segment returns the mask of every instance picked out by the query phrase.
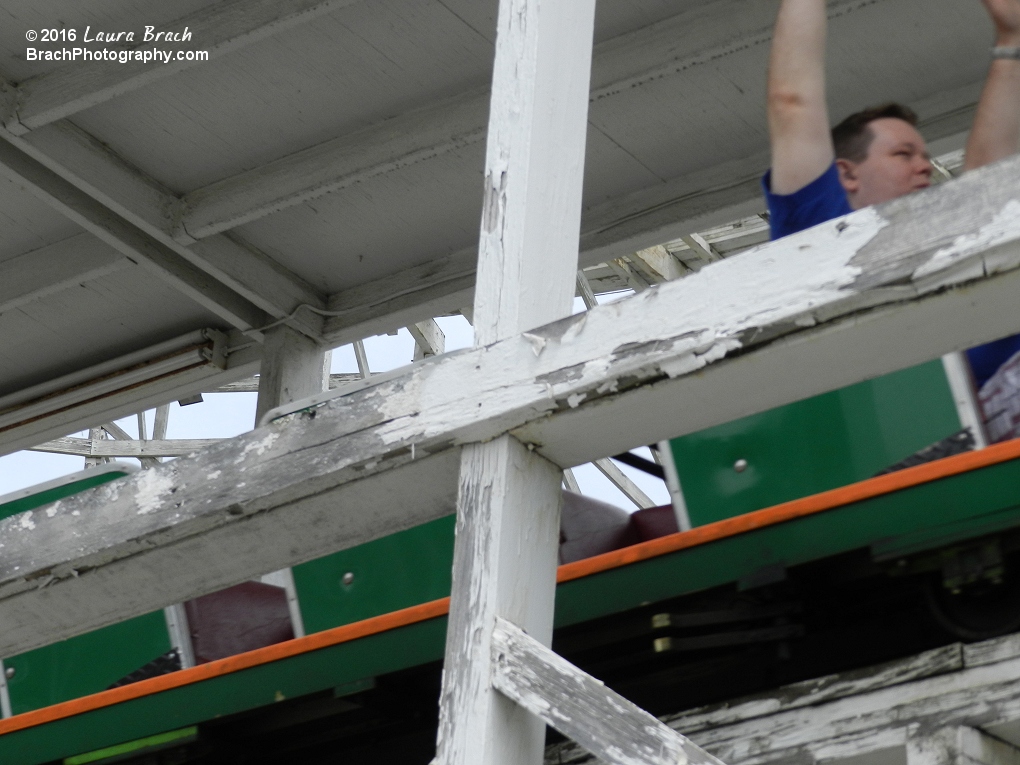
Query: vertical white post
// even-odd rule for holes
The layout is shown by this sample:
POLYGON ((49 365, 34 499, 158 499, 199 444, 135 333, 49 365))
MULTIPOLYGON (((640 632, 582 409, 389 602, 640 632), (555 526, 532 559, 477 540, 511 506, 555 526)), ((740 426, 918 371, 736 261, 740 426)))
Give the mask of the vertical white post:
MULTIPOLYGON (((263 349, 255 423, 257 425, 265 413, 277 407, 315 395, 329 389, 331 351, 323 348, 307 337, 285 326, 280 326, 266 332, 263 349)), ((292 571, 288 568, 268 575, 263 579, 283 587, 286 593, 294 637, 303 637, 305 632, 292 571)))
POLYGON ((286 326, 280 326, 266 331, 263 347, 263 358, 260 370, 258 398, 256 412, 256 425, 263 415, 272 409, 322 392, 324 372, 328 352, 309 338, 286 326))
MULTIPOLYGON (((487 149, 478 269, 473 317, 476 345, 486 345, 571 314, 576 276, 595 0, 500 0, 487 149)), ((441 699, 436 762, 440 765, 538 765, 542 760, 545 724, 492 689, 490 681, 492 634, 497 616, 510 621, 547 646, 551 641, 562 471, 508 435, 491 442, 467 446, 462 452, 452 596, 441 699)))
POLYGON ((964 352, 953 352, 942 357, 943 365, 962 427, 970 429, 974 437, 976 450, 985 448, 988 444, 982 409, 974 390, 973 380, 967 360, 964 352))

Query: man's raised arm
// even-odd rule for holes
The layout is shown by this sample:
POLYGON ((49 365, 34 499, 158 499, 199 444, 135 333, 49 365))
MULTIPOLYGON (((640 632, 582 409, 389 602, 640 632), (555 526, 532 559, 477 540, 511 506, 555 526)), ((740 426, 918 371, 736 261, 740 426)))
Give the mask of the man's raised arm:
POLYGON ((771 191, 777 194, 792 194, 823 174, 834 160, 834 151, 830 133, 825 91, 825 49, 827 20, 824 0, 783 0, 777 20, 770 58, 768 89, 768 111, 772 156, 771 191))
MULTIPOLYGON (((966 147, 965 170, 973 169, 1009 156, 1017 152, 1020 147, 1020 60, 1013 58, 995 58, 992 62, 980 100, 974 124, 966 147)), ((996 47, 1016 49, 1020 44, 1020 0, 982 0, 988 10, 996 29, 996 47)))

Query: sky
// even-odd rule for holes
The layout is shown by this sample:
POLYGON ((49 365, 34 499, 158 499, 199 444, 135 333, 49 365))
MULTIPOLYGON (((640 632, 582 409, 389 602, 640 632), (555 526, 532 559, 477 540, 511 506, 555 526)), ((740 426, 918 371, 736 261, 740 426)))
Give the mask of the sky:
MULTIPOLYGON (((246 432, 253 428, 257 393, 220 393, 204 394, 204 402, 183 407, 175 402, 171 405, 167 438, 227 438, 246 432)), ((0 496, 84 469, 83 457, 21 451, 0 458, 0 496)), ((387 371, 411 363, 415 343, 407 330, 401 329, 396 336, 383 335, 366 339, 364 343, 371 371, 387 371)), ((631 511, 637 508, 591 464, 574 468, 574 473, 583 493, 631 511)), ((470 325, 461 315, 436 319, 446 337, 446 347, 448 351, 472 345, 474 336, 470 325)), ((626 466, 618 465, 656 504, 669 504, 668 491, 662 481, 626 466)), ((347 345, 333 350, 331 372, 358 372, 352 345, 347 345)), ((116 421, 128 433, 137 438, 137 419, 134 415, 116 421)), ((154 409, 146 413, 148 434, 152 432, 154 409)), ((647 448, 635 452, 650 459, 647 448)), ((121 461, 138 466, 137 460, 125 459, 121 461)), ((600 302, 609 302, 613 297, 601 296, 600 302)), ((88 437, 87 431, 69 435, 88 437)), ((574 310, 583 310, 583 305, 577 305, 574 310)))

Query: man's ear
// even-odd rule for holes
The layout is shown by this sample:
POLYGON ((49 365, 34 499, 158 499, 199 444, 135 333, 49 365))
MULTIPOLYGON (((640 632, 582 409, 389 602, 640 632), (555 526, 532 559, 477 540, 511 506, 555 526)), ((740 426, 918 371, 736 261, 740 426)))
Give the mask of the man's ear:
POLYGON ((837 158, 835 162, 839 176, 840 182, 848 194, 854 194, 860 189, 860 181, 857 169, 856 164, 847 159, 837 158))

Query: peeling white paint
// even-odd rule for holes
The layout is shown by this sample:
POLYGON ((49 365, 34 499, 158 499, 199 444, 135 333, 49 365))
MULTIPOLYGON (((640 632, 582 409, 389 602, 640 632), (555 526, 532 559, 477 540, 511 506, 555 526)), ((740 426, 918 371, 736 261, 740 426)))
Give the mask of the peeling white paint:
POLYGON ((270 430, 260 439, 246 445, 242 453, 241 460, 250 453, 253 452, 258 456, 262 456, 273 444, 279 437, 279 433, 275 431, 270 430))
POLYGON ((135 500, 137 508, 136 513, 142 515, 159 510, 165 500, 165 496, 173 486, 173 481, 171 477, 155 470, 141 472, 135 480, 135 500))
POLYGON ((1008 201, 999 213, 988 223, 975 232, 957 237, 952 244, 939 250, 933 254, 929 261, 914 271, 913 278, 920 279, 945 269, 955 262, 980 254, 1001 244, 1020 238, 1020 201, 1014 200, 1008 201))
POLYGON ((27 530, 33 530, 36 528, 36 524, 32 519, 33 511, 27 511, 20 516, 20 528, 27 530))
POLYGON ((521 337, 530 344, 534 352, 536 357, 541 355, 548 342, 548 339, 542 336, 530 333, 523 333, 521 337))
POLYGON ((47 507, 46 514, 48 518, 54 518, 57 513, 57 508, 55 505, 48 508, 47 507))

